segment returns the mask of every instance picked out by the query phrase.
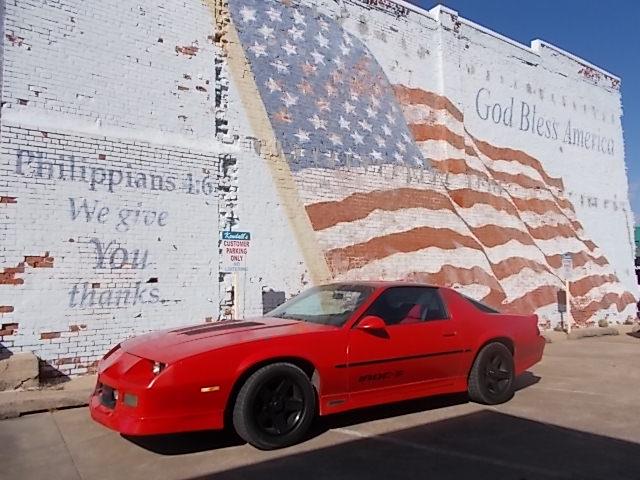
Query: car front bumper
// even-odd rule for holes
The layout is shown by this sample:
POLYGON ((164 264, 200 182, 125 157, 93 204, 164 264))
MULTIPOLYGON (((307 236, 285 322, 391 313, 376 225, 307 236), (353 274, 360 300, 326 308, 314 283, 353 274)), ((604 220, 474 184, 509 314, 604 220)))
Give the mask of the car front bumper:
POLYGON ((120 433, 133 436, 163 434, 203 430, 215 430, 224 428, 224 409, 221 402, 215 398, 216 393, 203 395, 197 385, 186 384, 173 377, 170 371, 159 374, 169 376, 159 383, 160 377, 154 379, 152 375, 145 376, 142 372, 148 370, 140 364, 147 361, 124 352, 118 352, 101 363, 96 386, 90 400, 90 412, 93 419, 103 425, 120 433))
POLYGON ((90 412, 93 419, 103 425, 124 435, 138 436, 164 434, 202 430, 218 430, 224 428, 223 411, 211 411, 206 413, 194 414, 185 413, 180 415, 172 414, 164 416, 147 416, 140 412, 136 412, 134 408, 126 406, 119 400, 113 409, 103 405, 99 394, 93 394, 90 401, 90 412))

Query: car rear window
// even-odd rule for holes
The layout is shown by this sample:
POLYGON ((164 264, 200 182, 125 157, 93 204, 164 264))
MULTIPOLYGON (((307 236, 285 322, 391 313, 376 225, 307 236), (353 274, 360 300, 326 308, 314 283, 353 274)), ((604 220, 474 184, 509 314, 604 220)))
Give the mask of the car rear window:
POLYGON ((501 312, 479 301, 473 299, 465 295, 460 294, 463 297, 478 309, 486 313, 492 313, 496 314, 501 312))

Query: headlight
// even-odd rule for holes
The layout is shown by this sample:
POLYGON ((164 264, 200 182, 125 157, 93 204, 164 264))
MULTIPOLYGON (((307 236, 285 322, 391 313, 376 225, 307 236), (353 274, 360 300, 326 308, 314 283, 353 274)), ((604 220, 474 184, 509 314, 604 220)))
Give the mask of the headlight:
POLYGON ((166 368, 166 364, 165 364, 161 362, 155 361, 153 364, 152 370, 153 374, 157 376, 158 375, 166 368))

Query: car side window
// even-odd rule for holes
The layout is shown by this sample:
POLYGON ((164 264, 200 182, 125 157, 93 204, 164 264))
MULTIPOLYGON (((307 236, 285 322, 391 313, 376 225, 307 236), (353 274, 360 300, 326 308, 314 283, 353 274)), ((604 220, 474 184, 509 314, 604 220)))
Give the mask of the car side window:
POLYGON ((386 290, 371 306, 365 315, 376 315, 383 319, 387 325, 399 325, 416 323, 434 320, 448 319, 446 309, 437 289, 432 287, 393 287, 386 290))

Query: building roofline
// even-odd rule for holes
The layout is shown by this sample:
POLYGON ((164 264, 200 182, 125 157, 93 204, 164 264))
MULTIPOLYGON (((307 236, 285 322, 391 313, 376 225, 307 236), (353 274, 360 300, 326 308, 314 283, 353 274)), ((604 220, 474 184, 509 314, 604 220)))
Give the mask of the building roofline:
POLYGON ((397 3, 420 15, 427 16, 439 22, 442 13, 457 17, 457 20, 470 27, 498 39, 506 42, 514 46, 540 57, 541 48, 545 47, 600 73, 614 80, 620 81, 620 77, 584 59, 566 51, 550 43, 540 39, 536 39, 532 40, 530 45, 526 45, 465 18, 460 16, 458 12, 442 4, 438 4, 429 10, 410 3, 404 0, 393 0, 397 3))

